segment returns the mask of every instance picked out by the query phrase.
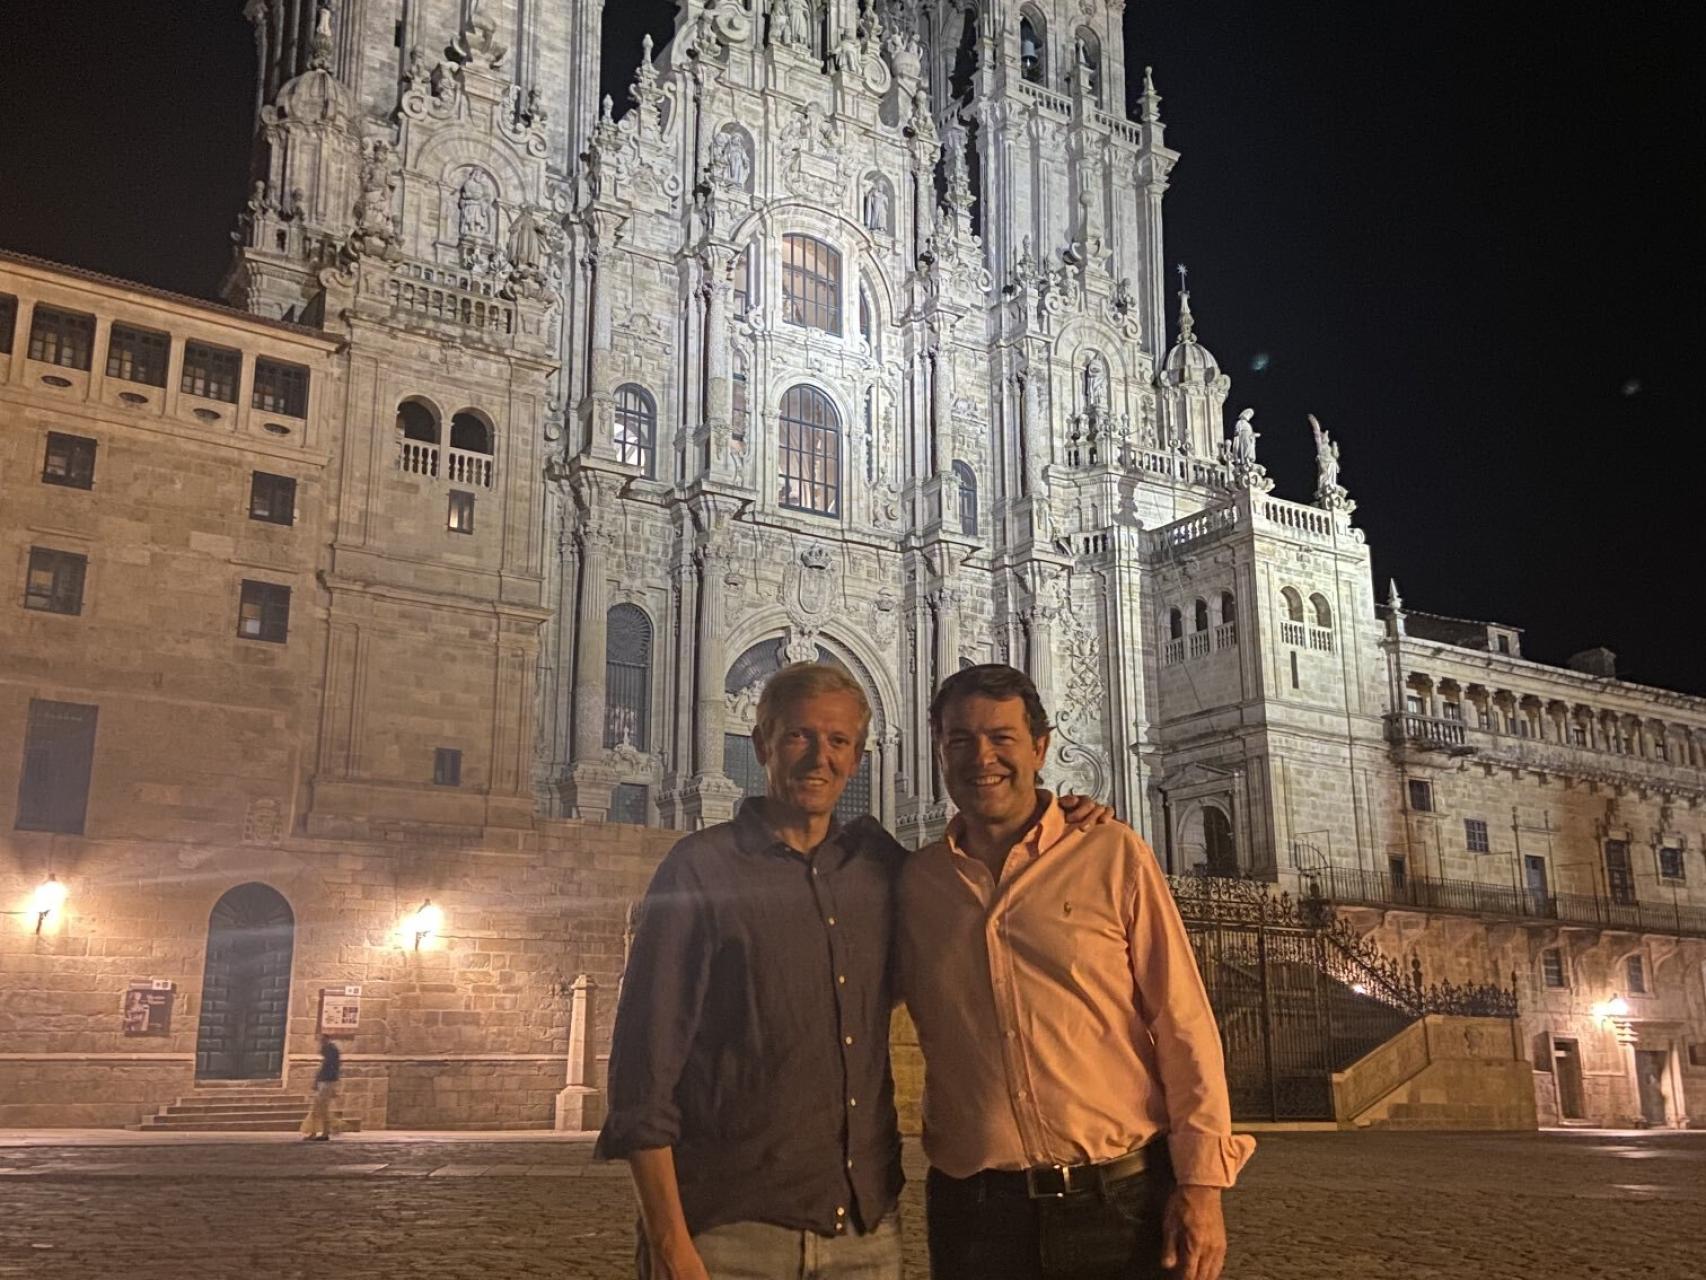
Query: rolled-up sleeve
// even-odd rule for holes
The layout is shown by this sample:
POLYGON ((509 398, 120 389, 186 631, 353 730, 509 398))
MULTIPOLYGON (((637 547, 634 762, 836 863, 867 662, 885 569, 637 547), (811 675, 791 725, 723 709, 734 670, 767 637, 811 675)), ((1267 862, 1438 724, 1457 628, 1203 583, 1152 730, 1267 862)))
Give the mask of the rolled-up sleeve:
POLYGON ((1253 1137, 1232 1134, 1229 1098, 1220 1036, 1183 922, 1153 854, 1139 840, 1136 855, 1138 889, 1129 939, 1131 964, 1142 1013, 1154 1036, 1157 1070, 1164 1090, 1168 1122, 1168 1148, 1176 1179, 1181 1184, 1230 1187, 1256 1147, 1253 1137))
POLYGON ((707 913, 710 908, 686 856, 678 849, 662 862, 641 902, 614 1025, 609 1070, 609 1106, 595 1149, 597 1159, 623 1159, 636 1150, 675 1146, 681 1137, 681 1111, 676 1092, 701 1017, 710 962, 707 913))

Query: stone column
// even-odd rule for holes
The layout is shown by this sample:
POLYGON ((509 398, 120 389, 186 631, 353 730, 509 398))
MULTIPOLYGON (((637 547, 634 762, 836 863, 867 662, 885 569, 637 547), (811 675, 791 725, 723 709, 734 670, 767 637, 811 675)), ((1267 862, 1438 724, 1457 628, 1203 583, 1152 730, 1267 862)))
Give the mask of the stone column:
POLYGON ((706 246, 700 255, 705 277, 701 289, 706 301, 704 346, 706 400, 703 439, 707 457, 707 468, 716 479, 727 481, 737 479, 731 444, 732 416, 732 392, 729 314, 732 289, 729 276, 734 260, 733 252, 725 246, 706 246))
POLYGON ((930 604, 935 614, 935 662, 938 684, 950 678, 959 668, 958 627, 958 610, 959 592, 945 583, 930 594, 930 604))
POLYGON ((604 272, 621 234, 622 219, 611 211, 595 210, 586 215, 586 227, 590 242, 583 260, 587 273, 588 343, 586 384, 581 406, 581 417, 587 450, 592 456, 611 460, 615 459, 612 348, 612 290, 606 287, 604 272))
POLYGON ((579 585, 576 602, 572 753, 573 762, 565 786, 565 810, 572 816, 592 821, 605 820, 615 777, 605 759, 603 739, 606 708, 606 664, 609 562, 614 536, 605 523, 604 505, 613 497, 596 473, 582 472, 577 475, 580 526, 576 536, 580 562, 579 585))
POLYGON ((724 683, 726 673, 723 575, 728 552, 725 516, 712 509, 702 517, 700 541, 694 552, 698 571, 698 606, 695 627, 694 774, 683 802, 690 830, 732 818, 740 790, 723 774, 723 740, 725 728, 725 704, 724 683))
POLYGON ((597 983, 583 972, 576 978, 571 991, 571 1011, 568 1043, 566 1085, 556 1096, 555 1129, 559 1131, 585 1132, 599 1130, 605 1117, 605 1105, 602 1093, 596 1086, 596 1047, 595 1036, 597 983))

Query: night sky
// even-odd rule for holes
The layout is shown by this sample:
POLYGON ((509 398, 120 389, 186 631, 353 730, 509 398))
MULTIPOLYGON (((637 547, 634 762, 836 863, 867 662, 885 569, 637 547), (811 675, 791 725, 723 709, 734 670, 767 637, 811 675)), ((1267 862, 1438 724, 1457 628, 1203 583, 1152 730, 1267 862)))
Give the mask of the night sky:
MULTIPOLYGON (((1314 412, 1343 445, 1343 475, 1372 546, 1380 597, 1394 575, 1409 607, 1524 626, 1526 654, 1550 662, 1599 643, 1617 650, 1625 678, 1706 694, 1706 668, 1692 614, 1699 591, 1701 406, 1684 400, 1698 356, 1701 204, 1686 174, 1700 170, 1701 120, 1687 6, 1389 5, 1343 0, 1286 5, 1248 0, 1132 0, 1126 23, 1130 65, 1154 64, 1170 144, 1183 153, 1167 199, 1169 259, 1189 264, 1197 331, 1234 379, 1227 411, 1255 408, 1262 455, 1283 496, 1308 501, 1315 478, 1306 412, 1314 412)), ((240 0, 193 0, 127 5, 60 0, 16 14, 0 62, 0 245, 194 294, 214 295, 245 188, 255 52, 240 0)), ((644 28, 667 33, 672 6, 654 1, 613 7, 606 29, 606 88, 621 100, 644 28)))

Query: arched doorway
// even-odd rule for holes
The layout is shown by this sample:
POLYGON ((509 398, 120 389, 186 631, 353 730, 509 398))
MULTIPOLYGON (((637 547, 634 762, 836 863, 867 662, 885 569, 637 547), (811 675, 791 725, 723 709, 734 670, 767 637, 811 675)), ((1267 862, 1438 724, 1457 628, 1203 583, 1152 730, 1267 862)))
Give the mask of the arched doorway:
POLYGON ((1238 862, 1236 844, 1230 820, 1225 812, 1213 806, 1205 806, 1203 813, 1203 828, 1206 864, 1208 874, 1213 876, 1234 877, 1238 875, 1238 862))
POLYGON ((201 1001, 196 1058, 197 1079, 235 1080, 277 1078, 282 1072, 293 952, 294 914, 279 892, 261 883, 247 883, 227 891, 211 912, 201 1001))

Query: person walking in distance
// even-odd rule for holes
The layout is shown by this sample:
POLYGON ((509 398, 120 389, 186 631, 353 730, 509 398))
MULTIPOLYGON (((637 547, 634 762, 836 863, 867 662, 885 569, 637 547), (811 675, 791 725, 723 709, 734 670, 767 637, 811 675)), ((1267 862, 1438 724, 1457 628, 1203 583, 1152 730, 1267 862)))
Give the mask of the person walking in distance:
POLYGON ((333 1124, 332 1108, 338 1092, 341 1070, 341 1052, 332 1036, 322 1034, 320 1041, 321 1064, 315 1078, 310 1109, 300 1128, 305 1140, 318 1141, 330 1141, 333 1124))
POLYGON ((927 1229, 933 1280, 1218 1280, 1227 1250, 1221 1198, 1253 1151, 1253 1139, 1232 1135, 1221 1043, 1184 926, 1151 849, 1123 823, 1070 831, 1053 796, 1036 785, 1051 737, 1046 712, 1029 677, 1010 667, 991 664, 963 669, 944 682, 931 703, 930 721, 942 774, 958 810, 944 837, 908 858, 899 881, 899 985, 917 1028, 925 1066, 923 1147, 928 1160, 927 1229))

